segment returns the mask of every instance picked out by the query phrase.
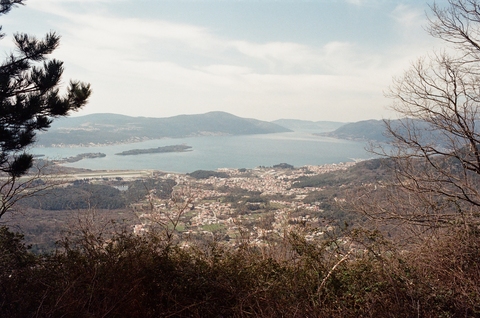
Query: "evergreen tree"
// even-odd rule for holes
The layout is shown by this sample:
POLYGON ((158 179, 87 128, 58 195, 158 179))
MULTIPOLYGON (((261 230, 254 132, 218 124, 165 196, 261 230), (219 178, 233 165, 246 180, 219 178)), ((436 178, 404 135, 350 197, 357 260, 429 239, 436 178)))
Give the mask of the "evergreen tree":
MULTIPOLYGON (((65 92, 61 93, 59 89, 60 80, 63 72, 63 62, 46 57, 58 47, 60 38, 56 33, 52 32, 46 35, 44 39, 40 39, 24 34, 14 34, 14 41, 17 49, 15 53, 11 53, 0 66, 0 172, 6 173, 10 178, 15 179, 25 174, 32 165, 33 159, 31 155, 25 152, 27 146, 35 142, 36 132, 48 129, 53 119, 61 116, 65 116, 85 105, 91 93, 90 85, 76 81, 71 81, 65 92)), ((13 6, 23 4, 24 0, 0 0, 0 15, 8 13, 13 6)))

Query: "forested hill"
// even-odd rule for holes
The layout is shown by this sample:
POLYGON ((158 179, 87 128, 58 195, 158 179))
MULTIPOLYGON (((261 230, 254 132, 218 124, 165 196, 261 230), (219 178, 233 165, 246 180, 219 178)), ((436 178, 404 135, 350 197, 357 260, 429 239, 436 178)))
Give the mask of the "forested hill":
POLYGON ((382 120, 367 120, 363 121, 348 123, 342 126, 331 132, 321 133, 319 135, 343 139, 358 140, 363 140, 386 141, 385 132, 386 129, 385 124, 382 120))
MULTIPOLYGON (((373 119, 344 124, 332 132, 320 132, 315 135, 325 136, 342 139, 367 141, 388 142, 390 137, 389 138, 386 129, 386 123, 382 120, 373 120, 373 119)), ((448 140, 445 140, 443 135, 432 127, 426 122, 418 120, 411 120, 407 122, 412 128, 414 124, 416 130, 421 133, 423 142, 430 141, 440 145, 448 145, 448 140)), ((405 119, 400 120, 391 120, 390 123, 392 129, 398 133, 403 134, 408 133, 405 127, 406 123, 405 119)))
POLYGON ((39 134, 37 144, 45 146, 57 145, 104 144, 139 141, 169 137, 174 138, 193 136, 262 134, 288 132, 289 129, 276 124, 258 120, 238 117, 225 112, 210 112, 205 114, 191 115, 182 115, 164 118, 133 117, 115 114, 95 114, 77 117, 60 118, 54 121, 51 128, 46 132, 39 134))

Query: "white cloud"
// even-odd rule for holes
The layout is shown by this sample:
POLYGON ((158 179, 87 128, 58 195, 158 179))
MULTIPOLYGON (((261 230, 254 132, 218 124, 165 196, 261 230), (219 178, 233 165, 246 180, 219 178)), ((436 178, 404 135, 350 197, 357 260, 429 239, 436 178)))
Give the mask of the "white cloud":
MULTIPOLYGON (((333 41, 316 46, 286 41, 256 42, 243 39, 222 37, 210 29, 196 25, 153 19, 120 18, 111 14, 99 4, 110 2, 106 0, 91 0, 86 4, 72 0, 29 0, 29 7, 49 14, 52 28, 59 30, 62 35, 62 43, 55 57, 66 62, 65 78, 76 78, 91 82, 94 92, 90 104, 83 113, 102 112, 115 112, 138 116, 172 116, 181 113, 199 113, 214 110, 224 110, 243 116, 271 120, 285 117, 309 119, 355 120, 383 116, 383 105, 388 103, 383 96, 383 92, 395 72, 407 64, 404 52, 399 47, 391 48, 388 55, 380 51, 373 51, 352 42, 344 41, 333 41), (83 10, 74 10, 80 3, 83 10)), ((411 30, 420 18, 413 9, 405 6, 397 6, 392 15, 403 29, 411 30)), ((352 0, 351 3, 360 5, 366 2, 352 0)))
POLYGON ((252 69, 248 67, 244 66, 226 65, 216 64, 212 64, 214 65, 210 65, 203 67, 199 67, 198 69, 206 72, 211 74, 223 76, 231 76, 229 75, 235 76, 247 74, 252 73, 252 69))
POLYGON ((310 58, 311 56, 311 52, 309 48, 303 45, 285 42, 273 42, 261 44, 243 41, 233 41, 229 44, 237 49, 237 50, 246 55, 252 57, 265 60, 273 60, 294 63, 298 63, 310 58))

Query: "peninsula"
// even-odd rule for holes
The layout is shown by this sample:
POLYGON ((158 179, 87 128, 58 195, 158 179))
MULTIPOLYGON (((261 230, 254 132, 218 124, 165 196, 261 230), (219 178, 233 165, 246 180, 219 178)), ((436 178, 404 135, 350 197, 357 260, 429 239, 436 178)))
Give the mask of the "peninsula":
POLYGON ((98 152, 100 153, 86 153, 78 154, 78 155, 66 158, 65 158, 62 160, 68 163, 73 163, 79 161, 83 159, 87 159, 100 158, 106 157, 106 154, 102 153, 98 152))

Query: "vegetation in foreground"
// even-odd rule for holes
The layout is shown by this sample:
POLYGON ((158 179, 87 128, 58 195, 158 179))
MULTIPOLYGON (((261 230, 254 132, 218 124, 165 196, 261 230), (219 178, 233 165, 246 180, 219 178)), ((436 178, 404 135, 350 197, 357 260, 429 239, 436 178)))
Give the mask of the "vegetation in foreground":
POLYGON ((0 228, 0 316, 5 317, 480 317, 480 289, 477 283, 480 279, 480 236, 478 231, 462 232, 453 242, 450 235, 444 235, 442 240, 429 242, 408 252, 400 252, 385 242, 377 232, 353 231, 347 234, 351 239, 348 250, 334 238, 320 242, 306 241, 302 233, 290 232, 282 243, 262 248, 249 244, 247 239, 236 250, 214 242, 181 246, 159 233, 137 236, 123 230, 108 239, 101 233, 83 229, 78 236, 71 236, 61 242, 57 251, 43 255, 32 254, 22 242, 22 236, 0 228))

